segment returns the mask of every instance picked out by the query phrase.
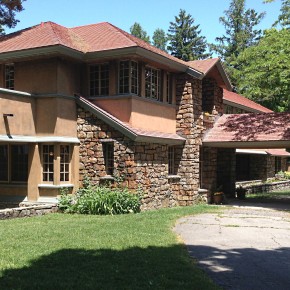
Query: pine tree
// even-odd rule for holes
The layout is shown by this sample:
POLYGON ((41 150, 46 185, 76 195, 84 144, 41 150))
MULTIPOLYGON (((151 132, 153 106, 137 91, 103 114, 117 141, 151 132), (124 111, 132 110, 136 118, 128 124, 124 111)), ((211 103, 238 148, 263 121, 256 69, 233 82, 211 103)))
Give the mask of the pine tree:
POLYGON ((144 30, 143 29, 139 23, 135 22, 130 28, 130 33, 135 36, 149 43, 150 43, 150 37, 148 36, 146 31, 144 30))
POLYGON ((15 16, 16 12, 20 12, 24 9, 22 3, 26 0, 1 0, 0 3, 0 34, 4 34, 4 27, 2 26, 6 26, 9 28, 14 28, 20 20, 15 19, 15 16))
POLYGON ((257 42, 261 36, 262 31, 255 28, 260 22, 264 16, 264 12, 259 14, 253 9, 245 9, 245 0, 232 0, 228 10, 224 11, 225 16, 220 17, 220 21, 225 28, 225 35, 216 38, 217 44, 211 44, 211 50, 217 53, 220 58, 224 61, 227 71, 231 78, 234 85, 236 85, 235 70, 239 68, 235 65, 235 61, 239 54, 245 49, 257 43, 257 42))
MULTIPOLYGON (((282 0, 281 8, 280 10, 281 14, 278 16, 278 20, 272 25, 275 26, 278 24, 280 24, 282 28, 285 28, 290 29, 290 0, 282 0)), ((274 1, 276 0, 265 0, 264 3, 269 3, 274 1)))
POLYGON ((168 36, 169 44, 167 48, 171 53, 172 55, 185 61, 195 60, 200 59, 205 59, 211 55, 205 51, 207 51, 207 44, 205 36, 200 36, 201 30, 199 30, 199 25, 194 25, 194 20, 191 15, 186 13, 186 11, 181 9, 178 16, 175 16, 175 22, 170 22, 170 26, 168 32, 168 36))
POLYGON ((153 39, 153 45, 158 48, 162 50, 166 51, 167 38, 166 35, 165 31, 163 29, 157 28, 154 32, 152 39, 153 39))

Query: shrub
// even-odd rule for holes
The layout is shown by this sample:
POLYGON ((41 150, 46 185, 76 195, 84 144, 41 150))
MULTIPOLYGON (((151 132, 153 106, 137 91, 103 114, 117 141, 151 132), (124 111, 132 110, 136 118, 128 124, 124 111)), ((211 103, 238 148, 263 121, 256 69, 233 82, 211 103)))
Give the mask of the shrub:
POLYGON ((131 213, 135 213, 140 212, 141 199, 139 194, 130 193, 127 188, 116 188, 112 189, 108 187, 104 186, 92 186, 91 184, 87 184, 83 188, 79 189, 76 195, 68 195, 67 192, 62 192, 59 202, 59 209, 67 213, 93 214, 96 215, 110 215, 131 213))

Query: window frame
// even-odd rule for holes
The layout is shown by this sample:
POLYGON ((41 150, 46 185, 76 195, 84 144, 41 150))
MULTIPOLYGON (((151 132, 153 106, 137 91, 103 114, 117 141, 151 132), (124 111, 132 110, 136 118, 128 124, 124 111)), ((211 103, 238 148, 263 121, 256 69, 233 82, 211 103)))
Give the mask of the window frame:
POLYGON ((4 69, 4 78, 5 88, 10 90, 14 90, 15 88, 15 67, 14 63, 7 63, 9 64, 5 64, 4 69))
POLYGON ((139 64, 137 61, 131 60, 120 60, 118 64, 118 94, 122 95, 123 94, 131 94, 138 95, 140 86, 139 69, 139 64), (124 65, 122 68, 122 64, 127 64, 124 68, 124 65), (127 70, 127 74, 123 72, 127 70), (126 79, 128 83, 126 85, 126 79), (123 89, 127 87, 127 90, 123 89), (123 80, 122 82, 120 81, 123 80))
POLYGON ((108 96, 109 94, 110 80, 110 63, 107 62, 103 63, 93 64, 89 65, 89 73, 88 71, 89 77, 89 96, 92 97, 108 96), (93 69, 97 71, 92 71, 93 69))
POLYGON ((145 85, 145 97, 156 101, 162 101, 162 85, 161 70, 150 66, 145 66, 145 79, 144 81, 145 85), (157 90, 154 89, 155 85, 157 88, 157 90), (156 94, 152 93, 156 90, 156 94), (146 76, 147 75, 148 73, 148 76, 146 76))
POLYGON ((109 176, 113 176, 115 167, 114 164, 114 142, 102 142, 103 154, 105 169, 106 175, 109 176))
MULTIPOLYGON (((16 143, 11 144, 3 143, 4 144, 0 144, 0 147, 4 146, 8 149, 6 149, 7 153, 7 157, 6 174, 7 178, 0 181, 1 184, 5 183, 6 184, 27 184, 28 180, 28 171, 29 173, 28 166, 28 162, 29 148, 28 144, 24 144, 16 143), (14 176, 13 170, 15 170, 15 166, 13 166, 13 164, 14 160, 19 161, 19 159, 13 159, 15 156, 15 154, 12 147, 23 147, 23 151, 27 151, 25 153, 20 155, 22 160, 21 165, 21 169, 19 172, 19 167, 16 172, 22 176, 22 178, 18 179, 19 178, 14 179, 15 174, 14 176), (26 170, 25 172, 25 168, 26 166, 26 170)), ((18 162, 17 165, 19 165, 18 162)))
POLYGON ((176 175, 176 162, 175 164, 176 158, 176 146, 168 146, 168 175, 170 176, 172 176, 176 175))

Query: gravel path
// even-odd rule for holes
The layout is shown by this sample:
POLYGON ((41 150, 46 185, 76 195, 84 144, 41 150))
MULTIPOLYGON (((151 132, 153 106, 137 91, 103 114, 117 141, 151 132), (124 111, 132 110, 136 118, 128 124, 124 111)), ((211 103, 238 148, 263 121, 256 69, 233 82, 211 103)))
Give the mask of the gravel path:
POLYGON ((174 230, 186 244, 190 254, 215 282, 224 289, 262 290, 267 289, 286 290, 290 289, 290 213, 263 208, 241 207, 226 207, 223 212, 215 214, 204 214, 182 218, 177 223, 174 230))

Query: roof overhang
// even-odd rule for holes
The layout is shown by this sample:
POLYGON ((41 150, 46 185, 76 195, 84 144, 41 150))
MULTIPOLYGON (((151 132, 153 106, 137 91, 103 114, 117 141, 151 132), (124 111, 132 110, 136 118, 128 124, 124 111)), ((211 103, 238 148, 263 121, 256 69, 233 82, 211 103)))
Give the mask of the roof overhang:
POLYGON ((52 143, 50 142, 57 143, 76 143, 76 144, 80 143, 79 139, 75 137, 55 136, 32 136, 12 135, 0 135, 0 141, 2 142, 6 142, 10 143, 14 142, 21 143, 52 143))
POLYGON ((253 148, 257 149, 262 148, 260 149, 269 148, 289 148, 290 146, 290 140, 287 141, 283 140, 279 140, 275 141, 271 140, 269 141, 231 141, 217 142, 213 142, 203 141, 203 146, 209 147, 224 148, 230 148, 249 149, 253 149, 253 148))
POLYGON ((17 59, 36 57, 42 56, 59 55, 64 55, 78 60, 82 60, 85 54, 81 52, 67 47, 62 45, 54 45, 52 46, 48 46, 36 48, 20 50, 17 51, 5 52, 0 53, 0 61, 4 62, 17 59))
POLYGON ((245 106, 235 102, 232 102, 223 98, 223 104, 224 104, 238 108, 244 110, 248 112, 260 113, 262 111, 254 109, 247 106, 245 106))
POLYGON ((215 64, 225 84, 225 88, 229 90, 232 90, 233 88, 231 84, 230 80, 221 62, 219 58, 218 60, 215 64))
POLYGON ((263 155, 267 155, 267 152, 264 150, 247 149, 246 149, 236 149, 236 153, 239 154, 254 154, 263 155))

